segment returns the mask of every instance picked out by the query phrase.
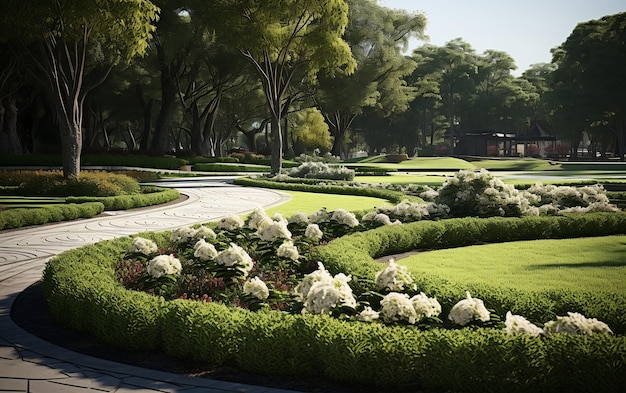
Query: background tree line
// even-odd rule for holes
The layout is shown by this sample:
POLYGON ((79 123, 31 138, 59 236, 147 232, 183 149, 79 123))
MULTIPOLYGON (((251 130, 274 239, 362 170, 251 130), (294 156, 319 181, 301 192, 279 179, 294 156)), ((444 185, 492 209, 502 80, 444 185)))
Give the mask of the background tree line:
POLYGON ((82 150, 97 151, 127 150, 153 154, 186 154, 221 157, 233 146, 272 156, 272 172, 278 172, 283 157, 318 150, 345 157, 351 149, 366 149, 370 152, 453 152, 454 146, 437 147, 446 132, 448 137, 474 130, 496 130, 525 134, 534 123, 563 140, 570 141, 574 156, 585 134, 592 141, 591 148, 601 154, 612 152, 623 159, 626 146, 626 81, 624 63, 626 35, 626 13, 579 24, 565 42, 553 51, 552 64, 536 64, 515 78, 515 62, 507 53, 491 49, 480 54, 459 37, 440 47, 426 44, 405 55, 410 38, 424 39, 425 16, 382 7, 372 0, 287 0, 276 2, 257 0, 96 0, 87 4, 77 0, 5 0, 0 7, 0 151, 11 154, 63 152, 65 175, 78 175, 82 150))

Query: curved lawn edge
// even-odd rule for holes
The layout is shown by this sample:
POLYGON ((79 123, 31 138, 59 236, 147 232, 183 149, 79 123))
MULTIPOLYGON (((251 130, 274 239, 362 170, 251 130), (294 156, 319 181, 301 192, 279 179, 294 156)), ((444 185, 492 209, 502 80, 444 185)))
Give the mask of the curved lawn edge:
MULTIPOLYGON (((617 391, 626 385, 626 339, 623 335, 623 304, 613 306, 613 314, 622 311, 622 332, 616 336, 561 336, 545 339, 506 335, 503 331, 491 329, 470 329, 421 331, 412 326, 384 326, 380 324, 352 323, 316 315, 291 315, 274 312, 253 312, 218 304, 177 300, 171 301, 126 289, 115 279, 114 266, 130 244, 132 238, 126 237, 68 251, 51 260, 44 271, 44 293, 54 316, 74 329, 91 332, 106 343, 135 350, 160 350, 170 355, 213 365, 228 365, 266 374, 301 376, 322 375, 332 380, 393 389, 456 390, 481 390, 487 385, 491 391, 581 391, 586 390, 617 391)), ((417 223, 383 228, 338 239, 318 249, 318 255, 328 268, 371 278, 378 267, 372 256, 408 250, 437 239, 442 247, 470 243, 465 233, 481 234, 491 241, 511 241, 512 237, 523 239, 550 231, 550 236, 580 237, 602 228, 601 234, 623 233, 626 228, 626 214, 588 214, 583 217, 539 217, 516 219, 459 219, 417 223)), ((562 303, 552 311, 578 311, 600 319, 598 315, 570 309, 579 299, 562 293, 549 301, 562 303)), ((166 245, 168 232, 140 234, 166 245)), ((538 305, 524 301, 516 307, 530 310, 538 305)), ((428 278, 422 278, 417 285, 429 285, 428 278)), ((433 279, 430 284, 435 290, 439 284, 433 279)), ((444 304, 451 299, 439 298, 444 304)), ((473 242, 480 241, 478 237, 471 237, 473 242)), ((482 288, 484 293, 494 288, 482 288)))

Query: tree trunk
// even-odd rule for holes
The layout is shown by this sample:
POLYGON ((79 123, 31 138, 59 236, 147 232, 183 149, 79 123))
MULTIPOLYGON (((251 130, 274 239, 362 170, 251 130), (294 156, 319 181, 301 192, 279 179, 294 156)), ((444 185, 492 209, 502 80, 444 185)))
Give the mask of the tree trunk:
POLYGON ((279 173, 281 169, 282 163, 282 159, 283 149, 281 128, 280 119, 278 116, 272 115, 271 126, 271 134, 272 138, 271 142, 272 146, 271 151, 271 174, 275 175, 279 173))
POLYGON ((80 174, 82 143, 82 131, 79 124, 70 124, 65 122, 59 124, 61 137, 63 173, 64 178, 76 177, 80 174))
POLYGON ((0 130, 5 132, 7 136, 7 150, 8 154, 17 155, 23 154, 23 148, 17 132, 17 124, 18 110, 16 106, 16 101, 13 97, 9 96, 6 101, 7 105, 3 110, 4 111, 3 120, 3 126, 0 130))

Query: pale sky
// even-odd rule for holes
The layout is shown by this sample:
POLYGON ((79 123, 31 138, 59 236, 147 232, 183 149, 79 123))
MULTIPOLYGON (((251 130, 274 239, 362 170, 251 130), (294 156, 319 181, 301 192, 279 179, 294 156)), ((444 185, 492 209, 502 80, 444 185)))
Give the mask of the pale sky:
MULTIPOLYGON (((379 0, 377 4, 390 8, 404 9, 413 12, 423 12, 427 19, 426 33, 430 38, 429 44, 440 46, 453 39, 460 37, 474 48, 479 54, 488 49, 492 49, 506 52, 514 59, 518 69, 512 73, 518 76, 532 64, 552 62, 550 50, 564 42, 578 23, 583 22, 626 11, 626 1, 622 0, 440 0, 379 0)), ((423 41, 413 41, 410 49, 423 45, 423 41)))

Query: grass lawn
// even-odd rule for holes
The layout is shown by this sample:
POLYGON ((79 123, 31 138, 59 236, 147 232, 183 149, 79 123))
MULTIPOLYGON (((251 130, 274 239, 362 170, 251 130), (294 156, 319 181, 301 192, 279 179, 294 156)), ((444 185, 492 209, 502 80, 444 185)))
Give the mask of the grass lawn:
POLYGON ((575 239, 524 241, 474 246, 418 253, 397 262, 407 266, 414 276, 426 273, 435 275, 459 284, 468 283, 484 283, 527 291, 537 291, 553 289, 589 290, 594 292, 602 291, 620 295, 626 295, 626 235, 575 239))
POLYGON ((356 176, 354 180, 358 182, 367 183, 379 183, 402 184, 419 184, 433 186, 441 186, 447 177, 443 175, 403 174, 391 174, 387 176, 356 176))
POLYGON ((551 164, 550 161, 539 159, 483 159, 476 161, 471 161, 471 164, 478 168, 483 168, 492 171, 554 171, 561 170, 561 163, 555 163, 551 164))
POLYGON ((390 205, 392 204, 384 199, 369 197, 357 196, 314 193, 295 191, 280 191, 291 195, 292 199, 288 202, 279 206, 273 207, 265 212, 271 215, 277 212, 283 214, 286 218, 297 212, 303 212, 309 214, 313 213, 324 207, 331 211, 341 208, 350 211, 354 211, 374 208, 375 206, 390 205))
POLYGON ((374 166, 387 169, 395 169, 399 171, 430 171, 434 170, 457 171, 461 169, 475 169, 476 167, 470 162, 460 159, 449 157, 422 157, 414 158, 398 163, 386 163, 384 156, 376 156, 363 160, 358 163, 351 163, 347 165, 351 167, 362 165, 365 166, 374 166))
POLYGON ((22 196, 0 196, 0 209, 19 208, 35 208, 45 206, 52 204, 64 204, 67 198, 61 197, 44 197, 30 196, 26 197, 22 196))

